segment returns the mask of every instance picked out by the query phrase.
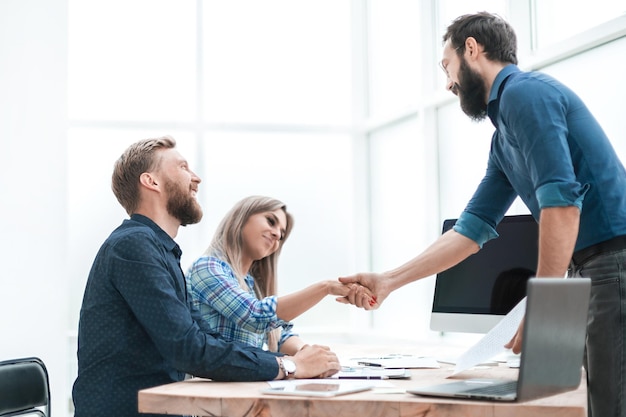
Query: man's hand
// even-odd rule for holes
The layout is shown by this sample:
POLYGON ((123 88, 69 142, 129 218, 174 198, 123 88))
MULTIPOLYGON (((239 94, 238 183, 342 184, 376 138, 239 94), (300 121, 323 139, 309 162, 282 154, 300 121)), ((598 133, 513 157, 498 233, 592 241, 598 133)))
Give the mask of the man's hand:
POLYGON ((332 376, 340 370, 341 366, 337 355, 331 351, 329 347, 318 345, 306 345, 291 358, 296 363, 296 369, 295 378, 299 379, 316 378, 324 378, 332 376))
POLYGON ((518 354, 521 352, 522 342, 523 329, 524 325, 524 320, 522 320, 515 335, 513 337, 504 347, 508 349, 512 349, 513 353, 518 354))
POLYGON ((340 277, 338 281, 350 286, 350 291, 346 297, 339 297, 335 300, 345 304, 351 304, 366 310, 370 310, 377 309, 385 298, 389 295, 390 291, 385 284, 385 280, 383 274, 371 273, 361 273, 346 277, 340 277))

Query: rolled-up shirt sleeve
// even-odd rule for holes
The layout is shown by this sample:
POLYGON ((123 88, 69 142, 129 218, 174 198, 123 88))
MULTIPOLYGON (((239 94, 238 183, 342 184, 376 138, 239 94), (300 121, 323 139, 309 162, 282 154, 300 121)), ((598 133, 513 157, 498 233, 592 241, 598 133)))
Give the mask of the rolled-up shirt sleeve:
POLYGON ((517 195, 507 178, 499 168, 494 160, 490 157, 488 163, 486 173, 471 199, 453 227, 455 231, 477 243, 481 248, 488 241, 498 237, 496 226, 504 216, 517 195))
POLYGON ((279 350, 283 343, 289 338, 293 336, 299 336, 299 334, 292 331, 293 325, 291 322, 283 322, 285 323, 282 328, 280 339, 278 343, 278 346, 279 350))
POLYGON ((575 206, 582 210, 583 201, 586 193, 589 188, 589 185, 580 186, 578 183, 548 183, 541 186, 537 189, 536 194, 540 209, 552 207, 558 207, 575 206))
POLYGON ((495 229, 483 220, 469 212, 463 212, 453 227, 455 231, 477 243, 481 248, 488 241, 498 237, 498 234, 495 229))

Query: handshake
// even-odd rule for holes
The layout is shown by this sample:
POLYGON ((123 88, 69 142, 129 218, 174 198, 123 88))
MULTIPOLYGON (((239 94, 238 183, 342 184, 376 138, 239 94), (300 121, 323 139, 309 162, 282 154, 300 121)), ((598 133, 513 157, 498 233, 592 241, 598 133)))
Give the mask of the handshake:
POLYGON ((383 274, 373 273, 359 273, 354 275, 338 278, 338 281, 331 281, 329 295, 336 295, 336 301, 345 304, 351 304, 366 310, 373 310, 378 308, 391 291, 384 278, 383 274))
MULTIPOLYGON (((351 304, 366 310, 377 309, 381 303, 388 295, 391 290, 389 283, 382 274, 372 273, 361 273, 350 276, 341 277, 337 280, 324 281, 309 288, 309 300, 314 299, 313 293, 319 294, 314 288, 322 284, 324 294, 336 296, 337 301, 344 304, 351 304)), ((325 378, 333 375, 340 370, 341 366, 337 357, 328 347, 317 345, 304 345, 294 356, 285 357, 286 361, 292 363, 294 368, 293 377, 298 378, 325 378)), ((278 379, 289 377, 282 370, 277 377, 278 379)), ((303 308, 303 302, 298 307, 303 308)))

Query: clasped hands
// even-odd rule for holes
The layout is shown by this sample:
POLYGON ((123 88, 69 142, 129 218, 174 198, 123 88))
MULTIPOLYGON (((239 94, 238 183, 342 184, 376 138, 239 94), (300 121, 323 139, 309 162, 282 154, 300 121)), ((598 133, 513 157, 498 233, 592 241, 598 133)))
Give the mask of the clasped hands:
POLYGON ((339 290, 332 295, 337 295, 336 301, 345 304, 351 304, 366 310, 372 310, 377 309, 388 295, 390 291, 385 284, 382 274, 374 273, 359 273, 351 276, 341 277, 337 280, 341 283, 339 290))

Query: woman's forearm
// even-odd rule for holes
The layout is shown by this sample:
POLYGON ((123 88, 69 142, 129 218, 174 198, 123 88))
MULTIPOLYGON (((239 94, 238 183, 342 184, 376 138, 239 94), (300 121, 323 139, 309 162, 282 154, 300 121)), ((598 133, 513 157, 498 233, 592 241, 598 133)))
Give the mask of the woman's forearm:
POLYGON ((337 281, 321 281, 299 291, 283 296, 278 297, 277 302, 277 317, 286 321, 290 321, 307 311, 321 301, 326 295, 344 295, 348 292, 347 288, 337 281))

